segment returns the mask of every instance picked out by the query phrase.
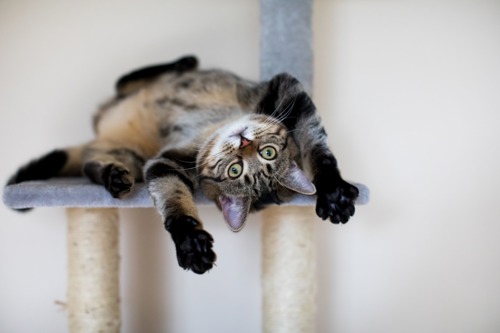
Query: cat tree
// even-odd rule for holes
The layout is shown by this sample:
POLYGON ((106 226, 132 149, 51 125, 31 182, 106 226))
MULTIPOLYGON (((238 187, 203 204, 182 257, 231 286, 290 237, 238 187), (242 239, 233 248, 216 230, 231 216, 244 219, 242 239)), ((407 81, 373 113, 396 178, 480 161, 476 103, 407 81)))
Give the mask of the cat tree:
MULTIPOLYGON (((93 184, 82 178, 28 182, 6 187, 4 193, 4 203, 11 208, 44 207, 67 207, 68 229, 68 287, 67 302, 70 332, 74 333, 91 332, 119 332, 120 328, 118 207, 153 207, 144 184, 138 184, 127 198, 118 200, 111 197, 102 186, 93 184)), ((263 212, 262 236, 263 248, 262 286, 263 292, 263 332, 315 332, 315 316, 316 277, 314 227, 318 220, 314 212, 315 198, 298 195, 287 206, 272 207, 263 212)), ((311 22, 312 0, 261 0, 261 79, 268 79, 278 73, 286 71, 297 77, 310 93, 312 86, 312 35, 311 22)), ((357 204, 368 203, 368 189, 357 183, 360 193, 357 204)), ((196 197, 199 205, 210 204, 199 192, 196 197)))
MULTIPOLYGON (((267 333, 286 332, 315 332, 316 296, 316 260, 314 226, 317 221, 312 205, 308 207, 271 207, 262 213, 262 272, 261 281, 263 292, 262 304, 263 332, 267 333)), ((312 93, 313 65, 312 34, 311 18, 312 14, 312 0, 281 0, 275 1, 261 0, 261 79, 269 79, 282 72, 288 72, 297 78, 308 92, 312 93)))

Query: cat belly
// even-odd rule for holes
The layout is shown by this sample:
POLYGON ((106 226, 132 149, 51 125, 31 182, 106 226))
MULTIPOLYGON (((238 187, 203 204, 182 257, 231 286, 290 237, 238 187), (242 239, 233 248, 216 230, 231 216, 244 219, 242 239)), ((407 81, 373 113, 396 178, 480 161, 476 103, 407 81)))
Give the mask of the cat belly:
POLYGON ((138 149, 143 153, 145 157, 152 157, 158 152, 161 146, 161 142, 157 124, 158 118, 155 111, 147 101, 145 93, 140 92, 133 98, 129 98, 115 105, 104 113, 96 125, 97 140, 102 141, 106 141, 121 146, 133 149, 138 149))

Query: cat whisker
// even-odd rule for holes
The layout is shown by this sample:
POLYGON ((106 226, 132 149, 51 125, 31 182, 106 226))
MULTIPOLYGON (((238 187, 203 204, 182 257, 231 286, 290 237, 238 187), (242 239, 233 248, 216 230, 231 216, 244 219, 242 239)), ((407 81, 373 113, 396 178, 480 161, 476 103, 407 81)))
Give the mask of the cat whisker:
POLYGON ((209 156, 210 157, 207 157, 206 161, 202 163, 201 164, 189 169, 196 169, 201 168, 207 165, 211 162, 211 160, 215 159, 222 155, 226 155, 227 153, 227 151, 221 151, 217 153, 209 156))
POLYGON ((285 98, 282 99, 280 103, 273 112, 273 113, 269 116, 279 120, 283 120, 285 118, 281 119, 283 115, 286 117, 291 109, 290 106, 293 106, 295 102, 296 98, 297 97, 295 97, 291 99, 289 103, 284 109, 285 110, 280 117, 276 117, 275 115, 280 109, 281 104, 284 102, 285 98))
POLYGON ((288 117, 292 110, 295 105, 296 99, 296 97, 293 97, 290 102, 287 106, 282 114, 277 118, 279 122, 281 122, 288 117))
POLYGON ((278 122, 278 123, 282 123, 282 121, 288 117, 292 110, 294 106, 296 101, 296 97, 295 97, 291 99, 290 100, 287 106, 285 107, 283 112, 277 117, 275 116, 284 100, 284 97, 278 106, 273 112, 273 113, 264 120, 263 125, 260 132, 258 133, 262 133, 266 131, 278 122))

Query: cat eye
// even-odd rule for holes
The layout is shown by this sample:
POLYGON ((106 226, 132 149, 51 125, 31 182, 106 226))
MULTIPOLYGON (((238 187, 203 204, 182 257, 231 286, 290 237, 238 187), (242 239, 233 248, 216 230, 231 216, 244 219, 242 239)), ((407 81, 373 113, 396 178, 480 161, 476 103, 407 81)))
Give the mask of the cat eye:
POLYGON ((239 162, 238 162, 231 165, 228 170, 228 174, 230 178, 236 178, 240 176, 242 174, 243 168, 242 164, 239 162))
POLYGON ((275 148, 268 146, 270 147, 266 147, 260 150, 259 153, 264 159, 268 160, 272 160, 276 157, 277 153, 275 148))

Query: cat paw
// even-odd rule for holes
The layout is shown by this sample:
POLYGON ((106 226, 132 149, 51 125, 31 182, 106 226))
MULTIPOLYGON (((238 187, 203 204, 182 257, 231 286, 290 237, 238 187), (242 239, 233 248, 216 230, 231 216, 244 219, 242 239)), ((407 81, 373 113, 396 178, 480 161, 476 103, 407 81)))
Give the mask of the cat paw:
POLYGON ((114 165, 107 166, 102 175, 105 188, 114 198, 120 198, 129 193, 134 183, 134 179, 128 170, 118 166, 114 165))
POLYGON ((322 182, 322 185, 317 185, 317 197, 316 212, 318 216, 324 220, 328 219, 335 224, 348 222, 349 218, 354 214, 355 210, 354 203, 359 194, 359 190, 354 186, 341 179, 333 181, 322 182))
POLYGON ((211 235, 200 227, 200 223, 190 216, 183 216, 176 218, 168 218, 165 224, 167 230, 170 232, 175 244, 178 263, 181 267, 187 270, 191 270, 197 274, 203 274, 212 268, 216 259, 216 253, 212 250, 213 244, 213 239, 211 235))

